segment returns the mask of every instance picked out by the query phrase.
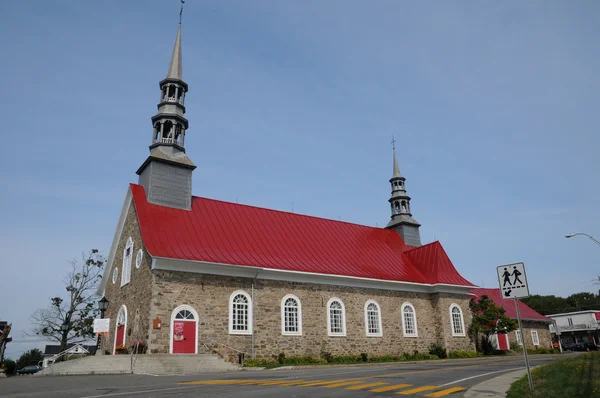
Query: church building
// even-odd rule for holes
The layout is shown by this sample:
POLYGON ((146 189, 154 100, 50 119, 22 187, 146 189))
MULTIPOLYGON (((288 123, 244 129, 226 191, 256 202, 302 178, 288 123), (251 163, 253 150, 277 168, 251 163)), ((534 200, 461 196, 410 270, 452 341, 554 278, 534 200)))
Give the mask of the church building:
POLYGON ((157 114, 153 116, 149 155, 137 170, 138 182, 128 187, 98 294, 110 301, 105 317, 110 319, 110 335, 102 339, 101 351, 113 354, 118 345, 129 347, 138 340, 147 344, 147 354, 165 353, 180 354, 211 353, 233 360, 243 353, 245 357, 270 358, 283 352, 286 356, 310 355, 316 357, 325 352, 337 355, 366 353, 370 356, 428 351, 430 344, 438 343, 448 350, 475 350, 466 332, 471 320, 468 305, 474 285, 459 275, 439 241, 422 245, 419 230, 420 225, 413 217, 405 179, 401 174, 394 149, 389 204, 392 218, 384 229, 234 203, 192 195, 192 175, 196 166, 186 152, 185 139, 189 127, 185 104, 188 87, 182 75, 181 26, 180 22, 167 75, 160 83, 160 100, 157 114))

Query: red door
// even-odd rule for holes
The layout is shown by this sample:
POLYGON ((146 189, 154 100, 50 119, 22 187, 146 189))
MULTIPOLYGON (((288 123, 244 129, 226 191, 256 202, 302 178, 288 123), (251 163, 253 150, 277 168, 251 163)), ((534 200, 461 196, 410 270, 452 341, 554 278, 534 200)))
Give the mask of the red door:
POLYGON ((172 354, 196 354, 196 321, 175 321, 173 328, 173 349, 172 354))
POLYGON ((117 327, 116 336, 115 349, 115 353, 116 351, 116 347, 120 345, 123 345, 125 332, 125 328, 124 325, 121 325, 117 327))
POLYGON ((498 335, 497 333, 498 345, 498 349, 501 350, 509 350, 509 348, 507 336, 506 334, 499 333, 498 335))

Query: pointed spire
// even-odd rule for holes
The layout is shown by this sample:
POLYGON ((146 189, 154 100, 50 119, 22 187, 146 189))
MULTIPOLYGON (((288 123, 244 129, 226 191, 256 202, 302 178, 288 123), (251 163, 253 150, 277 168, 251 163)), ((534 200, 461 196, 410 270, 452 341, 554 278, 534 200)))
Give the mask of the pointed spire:
POLYGON ((181 42, 181 24, 180 22, 178 29, 177 35, 174 47, 167 76, 167 78, 176 79, 182 80, 182 65, 181 42))
POLYGON ((393 155, 393 164, 394 162, 393 169, 393 174, 392 178, 401 177, 401 176, 397 160, 396 153, 395 149, 394 148, 393 155))

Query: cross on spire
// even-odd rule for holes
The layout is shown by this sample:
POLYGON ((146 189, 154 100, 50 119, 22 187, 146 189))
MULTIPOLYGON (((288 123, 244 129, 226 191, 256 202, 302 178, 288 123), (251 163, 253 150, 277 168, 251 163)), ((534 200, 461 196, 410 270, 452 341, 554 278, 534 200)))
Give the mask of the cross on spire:
POLYGON ((179 16, 179 22, 180 26, 182 22, 182 17, 183 9, 185 1, 186 0, 181 0, 181 6, 179 16))
POLYGON ((392 142, 393 149, 395 152, 395 145, 396 141, 393 135, 392 139, 393 137, 391 144, 392 142))

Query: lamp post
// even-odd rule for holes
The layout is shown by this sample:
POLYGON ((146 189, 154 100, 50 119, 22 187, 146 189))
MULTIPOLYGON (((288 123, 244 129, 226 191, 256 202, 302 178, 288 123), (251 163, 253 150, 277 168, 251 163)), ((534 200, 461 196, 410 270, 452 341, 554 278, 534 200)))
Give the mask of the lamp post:
POLYGON ((61 347, 60 351, 62 352, 66 349, 68 333, 69 329, 69 325, 67 320, 65 320, 61 326, 60 329, 62 334, 61 339, 61 347))
MULTIPOLYGON (((105 311, 107 310, 109 303, 109 301, 104 297, 98 301, 98 307, 100 311, 100 319, 104 318, 105 311)), ((97 337, 97 344, 96 353, 100 352, 101 354, 100 344, 101 346, 101 334, 99 333, 97 337)))
POLYGON ((571 238, 575 236, 581 235, 586 236, 593 241, 599 246, 600 246, 600 241, 597 240, 592 236, 588 234, 584 233, 569 233, 565 235, 565 238, 571 238))

